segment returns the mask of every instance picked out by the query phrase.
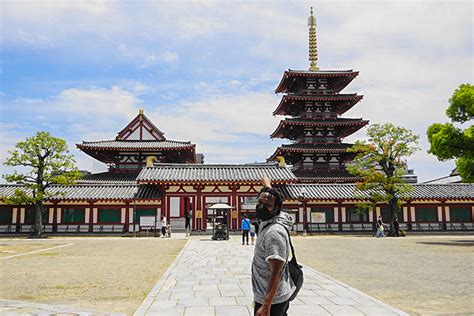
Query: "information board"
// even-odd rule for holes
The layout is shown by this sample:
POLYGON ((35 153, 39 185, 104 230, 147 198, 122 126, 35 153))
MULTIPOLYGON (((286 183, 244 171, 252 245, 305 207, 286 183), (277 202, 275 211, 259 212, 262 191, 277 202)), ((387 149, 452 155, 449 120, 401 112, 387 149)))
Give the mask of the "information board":
POLYGON ((155 216, 140 216, 140 227, 148 227, 153 228, 155 223, 155 216))

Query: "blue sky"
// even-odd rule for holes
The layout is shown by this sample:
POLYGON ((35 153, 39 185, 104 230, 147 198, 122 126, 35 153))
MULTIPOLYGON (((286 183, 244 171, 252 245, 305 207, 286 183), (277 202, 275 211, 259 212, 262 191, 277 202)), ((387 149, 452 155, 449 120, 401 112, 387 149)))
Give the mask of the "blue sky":
MULTIPOLYGON (((453 162, 441 162, 427 153, 426 129, 431 123, 448 121, 444 113, 449 97, 460 83, 473 82, 472 1, 259 1, 4 1, 0 2, 1 49, 0 88, 0 161, 4 160, 15 143, 43 129, 67 140, 79 168, 97 172, 105 170, 105 166, 77 150, 74 145, 83 141, 112 139, 142 108, 169 139, 191 141, 197 145, 197 151, 205 154, 207 163, 241 163, 265 160, 282 141, 268 138, 282 117, 271 117, 282 96, 273 93, 285 69, 307 69, 308 33, 306 24, 310 5, 315 6, 320 69, 356 69, 360 75, 343 91, 363 93, 364 99, 343 117, 362 117, 374 123, 392 122, 410 129, 421 136, 421 150, 407 161, 422 181, 447 175, 454 166, 453 162)), ((364 129, 345 140, 364 139, 364 129)), ((1 173, 10 172, 3 165, 1 173)))

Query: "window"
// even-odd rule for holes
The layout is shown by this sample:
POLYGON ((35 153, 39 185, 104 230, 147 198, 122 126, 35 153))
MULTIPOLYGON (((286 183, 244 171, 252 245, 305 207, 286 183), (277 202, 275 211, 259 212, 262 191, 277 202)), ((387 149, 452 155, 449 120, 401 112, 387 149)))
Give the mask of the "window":
POLYGON ((435 207, 417 207, 415 213, 417 222, 436 222, 437 218, 437 208, 435 207))
MULTIPOLYGON (((381 211, 382 220, 387 223, 392 221, 393 219, 389 208, 382 208, 381 211)), ((397 209, 397 214, 398 222, 402 222, 403 220, 403 212, 400 208, 398 211, 397 209)))
POLYGON ((62 223, 68 224, 77 223, 84 223, 85 219, 85 213, 83 209, 63 209, 62 212, 62 223))
POLYGON ((368 222, 368 211, 366 210, 358 210, 354 208, 351 208, 347 210, 348 217, 347 218, 348 222, 353 223, 364 222, 368 222))
MULTIPOLYGON (((34 214, 35 214, 34 207, 27 207, 25 211, 25 224, 33 224, 35 223, 35 219, 34 214)), ((47 224, 48 222, 49 213, 49 209, 43 209, 42 212, 42 224, 47 224)))
POLYGON ((3 225, 12 223, 12 208, 8 207, 1 207, 0 210, 0 224, 4 224, 3 225))
POLYGON ((469 222, 472 220, 471 217, 471 211, 470 207, 466 206, 453 206, 455 207, 450 207, 450 221, 453 222, 469 222))
POLYGON ((120 223, 121 216, 121 212, 120 209, 99 209, 98 216, 98 222, 101 223, 120 223))

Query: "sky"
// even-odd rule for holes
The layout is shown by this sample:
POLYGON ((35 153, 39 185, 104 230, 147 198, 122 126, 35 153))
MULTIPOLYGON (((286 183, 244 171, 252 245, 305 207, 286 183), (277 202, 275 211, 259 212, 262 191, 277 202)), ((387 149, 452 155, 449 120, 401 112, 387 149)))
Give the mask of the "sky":
MULTIPOLYGON (((79 168, 93 172, 106 171, 105 165, 79 151, 75 143, 112 139, 144 108, 145 113, 169 139, 195 142, 197 152, 205 154, 205 163, 244 163, 265 161, 279 145, 290 141, 269 138, 283 117, 271 116, 282 96, 273 93, 285 69, 308 69, 308 9, 313 5, 317 23, 318 65, 323 71, 353 69, 361 73, 341 92, 362 94, 365 98, 342 117, 368 119, 372 124, 389 122, 408 128, 420 137, 420 150, 408 160, 408 166, 424 181, 448 175, 454 167, 454 161, 440 162, 428 152, 426 128, 434 122, 448 122, 445 112, 450 96, 461 83, 473 83, 473 2, 468 1, 230 1, 132 1, 2 0, 0 6, 0 164, 18 142, 43 130, 66 140, 79 168)), ((343 140, 349 143, 367 137, 365 128, 343 140)), ((12 169, 1 164, 1 174, 10 173, 12 169)))

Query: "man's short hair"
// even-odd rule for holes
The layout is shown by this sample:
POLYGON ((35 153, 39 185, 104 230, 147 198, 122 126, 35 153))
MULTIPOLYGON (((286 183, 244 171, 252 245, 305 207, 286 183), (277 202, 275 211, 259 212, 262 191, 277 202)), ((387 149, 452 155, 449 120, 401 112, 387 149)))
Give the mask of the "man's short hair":
POLYGON ((259 195, 263 193, 268 193, 273 196, 275 197, 275 203, 274 212, 278 215, 281 211, 283 201, 283 197, 279 190, 275 189, 276 188, 263 187, 260 192, 259 195))

